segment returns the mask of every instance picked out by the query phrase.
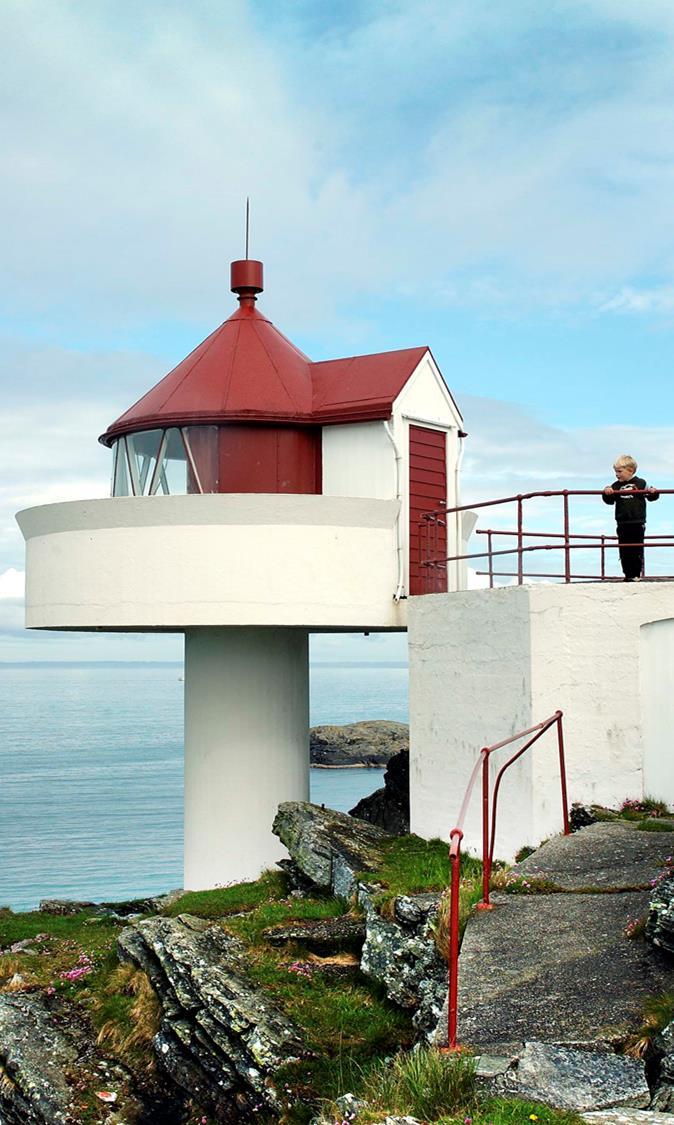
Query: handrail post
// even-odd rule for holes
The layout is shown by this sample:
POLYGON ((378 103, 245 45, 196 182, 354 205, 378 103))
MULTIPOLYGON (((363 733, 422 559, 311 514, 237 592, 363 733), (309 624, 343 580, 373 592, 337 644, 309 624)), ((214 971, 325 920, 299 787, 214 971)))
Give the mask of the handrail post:
POLYGON ((601 539, 600 562, 601 566, 600 575, 602 580, 606 578, 605 569, 605 536, 603 533, 600 538, 601 539))
POLYGON ((518 525, 517 532, 518 554, 518 585, 523 585, 523 556, 522 552, 523 544, 523 500, 521 495, 517 496, 517 521, 518 525))
POLYGON ((488 545, 488 556, 489 578, 489 588, 493 590, 494 584, 493 562, 492 549, 492 532, 490 529, 487 533, 488 545))
POLYGON ((569 502, 568 489, 563 490, 564 530, 565 573, 565 583, 571 582, 571 567, 569 537, 569 502))
POLYGON ((448 971, 448 1047, 453 1050, 456 1046, 457 1030, 458 992, 459 923, 460 905, 460 848, 463 832, 457 827, 450 832, 450 849, 449 854, 451 869, 449 948, 448 971), (455 838, 457 842, 454 847, 455 838))
POLYGON ((562 723, 563 711, 558 711, 556 722, 557 728, 560 768, 561 788, 563 811, 564 834, 569 835, 571 831, 569 821, 565 761, 564 746, 563 727, 562 723))
POLYGON ((488 748, 483 748, 481 752, 483 757, 482 772, 482 808, 483 824, 482 828, 483 844, 483 900, 481 906, 484 910, 490 907, 489 890, 491 869, 490 856, 489 815, 489 783, 490 779, 489 762, 490 752, 488 748))

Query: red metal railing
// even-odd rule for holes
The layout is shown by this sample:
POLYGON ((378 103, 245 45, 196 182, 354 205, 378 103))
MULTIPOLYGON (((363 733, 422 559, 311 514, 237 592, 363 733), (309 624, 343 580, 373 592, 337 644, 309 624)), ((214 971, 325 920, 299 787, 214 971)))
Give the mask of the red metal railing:
POLYGON ((453 1050, 456 1046, 458 999, 458 969, 459 947, 461 842, 465 817, 478 776, 482 775, 482 855, 483 861, 482 900, 477 909, 492 909, 490 898, 490 883, 495 844, 498 798, 501 782, 506 770, 552 727, 556 725, 560 772, 564 835, 570 834, 563 733, 563 712, 557 711, 547 719, 504 740, 481 749, 470 777, 459 813, 457 824, 451 831, 449 853, 451 873, 450 898, 448 991, 448 1047, 453 1050), (493 787, 490 817, 490 755, 522 738, 529 738, 499 769, 493 787))
MULTIPOLYGON (((532 492, 425 513, 419 521, 419 569, 424 578, 424 593, 445 591, 448 564, 487 559, 487 570, 476 570, 477 575, 488 576, 489 586, 494 587, 494 578, 515 578, 520 586, 526 578, 561 579, 565 582, 580 581, 618 581, 619 577, 607 574, 606 559, 619 548, 638 547, 642 544, 619 543, 617 534, 571 532, 570 497, 592 497, 595 501, 604 494, 599 490, 563 490, 532 492), (449 529, 457 526, 461 512, 474 512, 510 504, 516 505, 516 528, 489 528, 476 530, 476 534, 487 538, 487 550, 443 557, 437 550, 438 526, 449 529), (524 521, 525 504, 536 500, 562 498, 562 531, 525 530, 524 521), (561 571, 525 570, 525 556, 551 551, 563 553, 563 567, 561 571), (599 551, 599 567, 595 573, 573 572, 572 563, 574 552, 599 551), (495 560, 509 559, 516 555, 516 570, 495 569, 495 560), (513 547, 494 548, 498 537, 515 538, 517 543, 513 547), (544 540, 530 544, 529 540, 544 540)), ((667 547, 674 550, 674 533, 647 535, 644 541, 644 559, 652 549, 667 547)), ((658 489, 659 496, 674 495, 674 489, 658 489)), ((674 579, 674 575, 658 574, 653 576, 660 580, 674 579)), ((649 495, 649 490, 635 490, 631 495, 649 495)))

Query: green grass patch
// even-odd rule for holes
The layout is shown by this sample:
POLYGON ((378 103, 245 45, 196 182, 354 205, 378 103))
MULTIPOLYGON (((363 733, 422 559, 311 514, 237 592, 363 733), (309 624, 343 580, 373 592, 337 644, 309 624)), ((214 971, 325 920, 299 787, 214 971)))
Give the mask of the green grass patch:
POLYGON ((280 872, 268 871, 263 874, 260 879, 254 882, 246 882, 212 890, 196 892, 187 892, 161 912, 166 916, 173 917, 185 913, 208 919, 217 919, 228 915, 252 910, 264 903, 283 898, 287 893, 286 879, 280 872))
POLYGON ((229 917, 225 919, 226 928, 253 946, 263 941, 262 934, 265 929, 291 922, 317 920, 342 916, 349 912, 350 906, 346 900, 329 896, 312 898, 293 898, 262 903, 256 908, 237 917, 229 917))
POLYGON ((467 1056, 442 1054, 430 1048, 420 1048, 414 1052, 398 1054, 389 1065, 384 1062, 372 1068, 363 1083, 363 1093, 369 1105, 381 1114, 411 1115, 425 1121, 435 1121, 443 1115, 453 1115, 471 1112, 477 1103, 475 1087, 475 1061, 467 1056))
MULTIPOLYGON (((516 1099, 490 1098, 482 1102, 477 1112, 472 1115, 472 1125, 584 1125, 584 1119, 576 1113, 554 1109, 539 1103, 516 1099)), ((442 1125, 450 1125, 446 1121, 442 1125)))
MULTIPOLYGON (((448 886, 450 878, 450 868, 447 843, 438 839, 426 840, 414 835, 408 835, 387 840, 382 846, 383 862, 376 871, 361 875, 362 881, 379 883, 386 888, 387 897, 437 891, 441 891, 448 886)), ((461 860, 461 876, 481 875, 482 862, 470 855, 462 855, 461 860)))
POLYGON ((674 822, 666 820, 654 819, 649 819, 640 820, 635 824, 635 828, 640 831, 651 832, 674 832, 674 822))

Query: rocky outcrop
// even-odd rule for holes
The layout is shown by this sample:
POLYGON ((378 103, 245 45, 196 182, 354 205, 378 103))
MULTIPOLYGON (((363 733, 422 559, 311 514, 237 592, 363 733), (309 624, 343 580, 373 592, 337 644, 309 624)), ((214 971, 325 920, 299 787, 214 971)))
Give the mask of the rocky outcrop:
POLYGON ((79 1103, 82 1090, 95 1074, 98 1084, 113 1086, 117 1092, 114 1097, 129 1115, 137 1114, 140 1106, 128 1090, 128 1075, 118 1064, 101 1057, 96 1048, 91 1030, 80 1016, 57 998, 49 999, 43 993, 21 991, 0 994, 0 1122, 4 1125, 69 1125, 82 1119, 79 1103))
POLYGON ((674 872, 657 883, 651 894, 645 936, 653 945, 669 954, 674 956, 674 872))
POLYGON ((413 1022, 420 1032, 430 1038, 436 1028, 447 992, 447 965, 439 953, 434 940, 434 930, 437 920, 440 896, 435 894, 423 894, 397 897, 393 902, 390 918, 381 917, 374 905, 368 887, 360 886, 359 899, 365 911, 366 937, 361 956, 361 972, 381 984, 390 999, 404 1009, 415 1009, 413 1022))
POLYGON ((409 833, 410 825, 409 774, 409 751, 403 750, 390 759, 384 775, 384 786, 363 799, 350 811, 350 815, 375 825, 393 835, 403 835, 409 833))
POLYGON ((651 1065, 653 1073, 654 1091, 651 1105, 653 1109, 670 1112, 674 1112, 674 1023, 670 1023, 659 1033, 654 1037, 651 1048, 651 1065))
POLYGON ((343 725, 325 725, 312 728, 310 732, 310 760, 312 765, 326 767, 384 767, 395 754, 409 748, 409 727, 404 723, 382 720, 372 720, 343 725))
POLYGON ((269 998, 247 978, 244 946, 217 926, 183 914, 177 918, 151 918, 124 930, 118 942, 120 957, 145 970, 161 1002, 161 1024, 154 1042, 158 1063, 171 1079, 224 1122, 246 1120, 262 1110, 276 1111, 279 1101, 270 1078, 279 1066, 304 1052, 299 1032, 269 998))
POLYGON ((380 847, 386 836, 380 829, 352 818, 348 815, 305 802, 285 802, 280 805, 272 827, 273 832, 287 848, 293 862, 303 877, 320 889, 329 890, 335 895, 348 898, 355 892, 358 874, 375 871, 380 864, 382 857, 380 847))

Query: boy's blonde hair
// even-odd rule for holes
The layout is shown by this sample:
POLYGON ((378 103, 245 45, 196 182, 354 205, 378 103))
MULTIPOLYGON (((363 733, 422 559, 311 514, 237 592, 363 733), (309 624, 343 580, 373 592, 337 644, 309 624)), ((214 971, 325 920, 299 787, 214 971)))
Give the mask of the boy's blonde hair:
POLYGON ((628 468, 635 472, 638 466, 636 460, 630 455, 619 455, 616 459, 613 466, 614 469, 623 468, 628 468))

